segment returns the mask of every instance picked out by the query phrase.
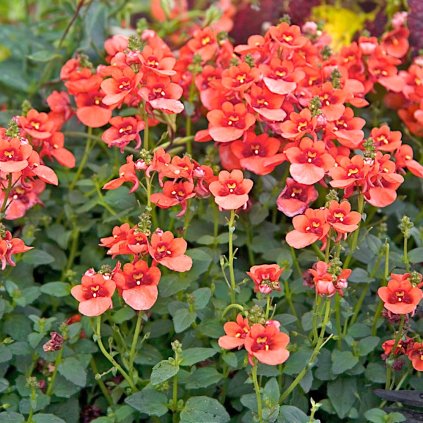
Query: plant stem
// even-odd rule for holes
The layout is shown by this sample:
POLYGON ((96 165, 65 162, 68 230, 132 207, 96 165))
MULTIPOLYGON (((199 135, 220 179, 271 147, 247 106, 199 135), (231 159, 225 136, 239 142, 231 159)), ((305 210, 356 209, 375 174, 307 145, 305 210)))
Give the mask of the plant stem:
POLYGON ((7 179, 8 183, 7 187, 4 191, 4 198, 0 211, 0 220, 1 220, 4 214, 7 207, 7 200, 8 202, 10 192, 12 188, 12 174, 8 174, 7 179))
POLYGON ((300 328, 300 321, 296 310, 292 300, 292 293, 290 289, 288 281, 284 281, 285 297, 288 303, 290 309, 295 318, 296 318, 297 324, 300 328))
POLYGON ((79 166, 72 181, 69 186, 69 191, 72 191, 75 187, 82 173, 87 161, 92 148, 92 128, 88 126, 88 134, 84 152, 79 166))
POLYGON ((147 113, 145 112, 144 122, 145 122, 143 138, 143 145, 144 149, 148 151, 149 149, 149 126, 147 113))
POLYGON ((129 360, 129 369, 132 373, 133 369, 134 361, 136 353, 137 344, 141 329, 143 313, 139 310, 138 314, 134 333, 131 346, 129 360))
POLYGON ((331 305, 331 301, 328 297, 326 300, 324 318, 322 324, 320 334, 317 343, 315 347, 308 363, 297 376, 281 396, 279 403, 282 404, 284 400, 288 397, 305 376, 308 370, 314 363, 322 347, 331 339, 333 335, 330 335, 324 342, 324 337, 327 324, 328 324, 330 319, 331 305))
POLYGON ((255 364, 252 368, 252 376, 256 398, 257 403, 258 419, 259 423, 263 423, 262 408, 262 400, 261 396, 260 387, 257 377, 257 363, 255 363, 255 364))
MULTIPOLYGON (((106 399, 109 405, 112 406, 114 403, 112 398, 106 386, 103 381, 100 376, 100 378, 95 378, 101 390, 103 395, 106 399)), ((95 359, 91 359, 90 364, 91 367, 94 374, 95 375, 99 374, 98 369, 96 365, 95 359)))
POLYGON ((173 378, 172 396, 173 414, 172 419, 173 423, 177 423, 178 421, 178 409, 177 405, 178 401, 178 377, 176 374, 173 378))
POLYGON ((98 316, 96 322, 96 339, 100 349, 103 354, 108 360, 121 374, 127 382, 133 392, 137 392, 137 389, 131 378, 128 374, 105 348, 101 338, 101 316, 98 316))
MULTIPOLYGON (((361 225, 361 220, 359 226, 353 234, 353 236, 350 251, 344 263, 344 269, 348 268, 349 265, 351 261, 353 255, 357 247, 358 243, 358 239, 361 225)), ((364 207, 364 198, 363 194, 360 193, 358 197, 358 212, 362 215, 364 207)))
POLYGON ((406 268, 406 272, 410 272, 410 263, 408 255, 408 236, 404 236, 403 256, 403 260, 406 268))
POLYGON ((54 370, 49 383, 46 393, 47 396, 51 396, 53 391, 54 386, 58 370, 58 366, 59 366, 62 360, 63 352, 63 346, 59 351, 56 357, 54 365, 54 370))
MULTIPOLYGON (((388 359, 392 359, 395 355, 395 352, 402 337, 404 328, 405 320, 405 315, 401 315, 401 318, 399 327, 395 337, 395 341, 388 359)), ((385 389, 391 389, 392 366, 386 361, 387 370, 386 379, 385 389)))
POLYGON ((235 304, 236 300, 236 285, 234 269, 234 260, 233 237, 233 233, 235 230, 235 224, 234 226, 236 216, 235 211, 231 209, 230 215, 230 219, 228 223, 228 227, 229 233, 228 232, 229 264, 230 286, 231 286, 230 293, 231 300, 231 304, 235 304))
POLYGON ((335 295, 335 315, 336 323, 337 341, 337 345, 339 350, 341 350, 342 346, 342 341, 343 335, 342 337, 341 318, 341 295, 337 292, 335 295))

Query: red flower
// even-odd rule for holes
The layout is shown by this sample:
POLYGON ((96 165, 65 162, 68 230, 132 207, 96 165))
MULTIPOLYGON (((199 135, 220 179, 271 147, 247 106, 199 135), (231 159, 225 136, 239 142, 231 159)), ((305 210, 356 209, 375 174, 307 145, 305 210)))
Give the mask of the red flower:
POLYGON ((99 83, 93 90, 77 94, 75 100, 77 106, 76 115, 81 122, 88 127, 97 128, 104 126, 108 123, 112 115, 112 108, 102 102, 105 94, 99 91, 99 83))
POLYGON ((245 347, 251 357, 255 357, 259 362, 270 365, 276 365, 281 364, 287 360, 289 356, 289 352, 286 348, 290 340, 288 335, 279 331, 279 329, 273 324, 266 326, 259 324, 254 324, 248 334, 245 340, 245 347))
POLYGON ((4 270, 8 264, 15 267, 15 263, 13 260, 13 255, 26 252, 34 248, 26 246, 22 240, 18 238, 13 238, 10 231, 4 231, 3 225, 0 229, 3 233, 0 233, 0 259, 2 266, 2 270, 4 270))
POLYGON ((231 172, 225 171, 221 171, 218 177, 218 181, 211 182, 209 186, 209 190, 215 198, 215 202, 219 205, 219 207, 225 210, 235 210, 245 205, 249 198, 248 194, 251 190, 253 185, 253 181, 249 179, 244 179, 243 174, 241 170, 234 170, 231 172))
POLYGON ((324 176, 326 172, 334 166, 335 161, 331 155, 326 152, 326 144, 322 141, 317 141, 313 142, 310 138, 303 138, 298 147, 292 147, 288 148, 284 151, 291 164, 290 167, 290 174, 297 182, 308 185, 311 185, 321 180, 324 176))
POLYGON ((412 363, 414 369, 418 371, 423 371, 423 342, 419 343, 415 342, 407 354, 412 363))
POLYGON ((52 133, 56 130, 55 126, 55 122, 53 119, 49 119, 49 115, 45 113, 40 113, 34 109, 30 109, 26 116, 19 116, 19 124, 22 129, 24 129, 25 133, 36 139, 46 139, 52 136, 52 133))
POLYGON ((166 181, 163 188, 163 192, 157 193, 152 194, 150 198, 152 203, 156 204, 158 207, 166 209, 173 206, 177 205, 181 205, 182 209, 180 213, 178 213, 178 217, 184 215, 187 205, 187 200, 195 196, 194 189, 194 184, 191 182, 180 182, 166 181))
POLYGON ((380 287, 378 290, 378 294, 384 303, 384 307, 391 312, 397 314, 403 314, 414 313, 416 308, 423 297, 423 291, 417 287, 414 287, 408 279, 403 280, 391 279, 386 287, 380 287))
POLYGON ((248 103, 256 113, 257 112, 263 120, 263 118, 269 121, 280 121, 284 120, 286 116, 286 112, 281 108, 284 101, 284 97, 277 94, 272 93, 266 86, 262 85, 253 84, 249 92, 244 95, 248 103))
POLYGON ((144 129, 144 123, 145 122, 133 117, 122 117, 118 116, 110 119, 109 123, 113 125, 103 133, 102 138, 103 140, 109 147, 116 146, 120 148, 121 152, 123 152, 125 146, 127 146, 131 141, 135 140, 136 142, 135 149, 139 148, 141 143, 139 132, 144 129))
POLYGON ((258 80, 259 72, 257 68, 252 68, 246 63, 242 63, 237 66, 232 66, 222 72, 222 78, 221 82, 223 87, 229 90, 238 91, 243 92, 250 88, 252 84, 258 80))
POLYGON ((314 134, 317 122, 316 117, 312 117, 311 113, 309 109, 303 109, 300 113, 292 112, 288 120, 280 124, 280 129, 283 137, 296 140, 301 138, 307 134, 314 134))
POLYGON ((169 56, 162 50, 157 48, 155 49, 148 45, 146 45, 143 49, 141 53, 141 60, 143 67, 144 72, 151 72, 157 75, 162 76, 172 76, 176 74, 176 73, 173 69, 177 60, 173 57, 169 56))
POLYGON ((318 198, 318 193, 316 189, 313 185, 309 185, 301 184, 288 177, 286 180, 286 185, 278 197, 276 202, 278 210, 285 214, 286 216, 291 217, 301 214, 308 208, 308 206, 318 198))
POLYGON ((405 171, 402 169, 406 168, 414 175, 418 177, 423 178, 423 167, 420 163, 413 159, 413 152, 412 148, 408 145, 402 145, 395 154, 395 163, 398 171, 405 171))
POLYGON ((181 238, 174 238, 174 235, 169 231, 164 232, 157 230, 152 236, 149 248, 149 252, 153 259, 160 264, 172 270, 179 272, 185 272, 191 269, 192 265, 192 258, 184 254, 187 247, 187 242, 181 238))
POLYGON ((259 265, 251 267, 249 272, 247 273, 253 281, 255 285, 253 290, 256 292, 260 292, 263 294, 270 294, 274 290, 280 290, 280 286, 279 279, 284 269, 279 267, 277 264, 272 264, 270 265, 259 265))
POLYGON ((319 92, 319 96, 321 104, 321 110, 328 121, 335 121, 341 118, 345 110, 344 102, 346 98, 346 94, 343 90, 339 89, 335 89, 330 82, 325 82, 319 92))
POLYGON ((80 302, 78 310, 82 314, 91 317, 100 315, 112 307, 112 297, 116 287, 115 282, 108 276, 97 273, 92 274, 89 270, 82 278, 81 284, 75 286, 71 289, 71 293, 74 298, 80 302))
POLYGON ((327 217, 327 221, 335 230, 339 235, 346 234, 354 231, 358 229, 358 225, 361 219, 361 214, 357 212, 351 210, 351 204, 345 200, 339 203, 333 200, 329 202, 327 217))
POLYGON ((244 104, 240 103, 234 105, 229 102, 224 102, 219 110, 213 110, 207 113, 207 118, 209 122, 209 131, 210 135, 215 141, 222 142, 226 142, 235 140, 241 138, 244 133, 255 123, 255 116, 248 112, 244 104))
POLYGON ((299 49, 303 47, 307 43, 308 39, 302 35, 299 27, 295 25, 290 26, 287 22, 283 22, 276 26, 272 26, 268 31, 272 39, 282 47, 289 49, 299 49))
POLYGON ((400 356, 398 355, 406 354, 407 349, 408 349, 411 343, 412 346, 412 339, 407 337, 406 340, 399 340, 399 341, 394 352, 392 351, 396 341, 393 339, 385 341, 382 345, 382 347, 384 351, 384 357, 387 358, 392 354, 395 356, 400 356))
POLYGON ((18 138, 6 139, 2 138, 0 145, 0 171, 7 173, 11 173, 20 172, 26 168, 29 164, 28 160, 33 150, 31 146, 28 142, 25 142, 18 138))
POLYGON ((409 31, 406 27, 402 26, 397 28, 396 28, 391 31, 384 34, 382 38, 382 46, 385 51, 390 55, 397 58, 401 58, 407 54, 409 47, 408 36, 409 38, 409 31))
POLYGON ((123 266, 123 271, 118 271, 114 277, 119 291, 122 297, 127 304, 135 310, 148 310, 154 305, 157 300, 158 294, 157 286, 161 276, 160 270, 156 267, 149 268, 147 262, 140 260, 133 263, 128 263, 123 266))
POLYGON ((303 215, 298 215, 293 218, 293 222, 294 230, 286 234, 286 242, 292 247, 299 249, 306 247, 319 240, 326 244, 326 237, 331 226, 327 222, 327 209, 319 209, 315 210, 311 209, 307 209, 303 215))
POLYGON ((279 155, 278 153, 281 143, 277 138, 270 137, 266 134, 257 135, 253 132, 247 132, 242 141, 235 141, 230 144, 230 147, 235 156, 239 159, 239 164, 244 168, 258 175, 265 175, 271 173, 275 168, 285 160, 285 155, 281 153, 279 155))
POLYGON ((249 322, 247 318, 244 319, 241 314, 237 314, 236 322, 226 322, 224 325, 224 330, 226 335, 220 337, 218 341, 219 346, 224 349, 228 349, 239 348, 244 346, 246 336, 247 336, 250 330, 249 322))
POLYGON ((347 280, 353 271, 349 269, 343 269, 337 276, 329 272, 329 264, 322 261, 318 261, 318 262, 314 264, 312 268, 307 271, 312 276, 315 289, 317 294, 323 296, 333 296, 337 291, 342 297, 343 293, 343 290, 347 288, 348 284, 347 280))
POLYGON ((103 186, 103 189, 107 190, 119 188, 123 183, 128 182, 132 182, 133 186, 129 192, 133 192, 137 190, 139 185, 139 181, 136 172, 137 168, 136 167, 136 163, 133 162, 133 155, 127 156, 126 161, 127 163, 121 166, 119 170, 119 178, 111 180, 103 186))
POLYGON ((374 143, 377 150, 387 152, 392 152, 400 148, 402 142, 401 139, 401 131, 390 131, 390 128, 386 124, 378 128, 373 128, 370 135, 374 143))
POLYGON ((206 27, 206 28, 198 30, 194 32, 193 37, 187 44, 188 49, 194 54, 198 54, 202 58, 203 62, 209 61, 216 53, 218 49, 218 46, 216 34, 214 30, 210 28, 206 27))

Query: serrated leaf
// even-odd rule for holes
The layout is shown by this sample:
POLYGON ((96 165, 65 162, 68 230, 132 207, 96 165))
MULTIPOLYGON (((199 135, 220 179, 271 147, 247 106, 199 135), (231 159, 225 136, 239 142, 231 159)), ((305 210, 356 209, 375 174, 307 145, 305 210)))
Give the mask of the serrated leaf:
POLYGON ((130 396, 125 399, 125 403, 129 405, 139 412, 146 414, 150 416, 155 416, 159 417, 167 413, 168 409, 167 404, 167 398, 165 394, 156 391, 152 389, 147 388, 130 396))
POLYGON ((184 407, 180 415, 180 423, 197 423, 201 422, 214 423, 225 423, 230 420, 230 416, 222 405, 215 399, 204 396, 190 397, 184 407))
POLYGON ((152 385, 156 385, 160 384, 174 376, 179 372, 179 366, 174 365, 168 360, 162 360, 153 367, 152 372, 150 377, 150 381, 152 385))

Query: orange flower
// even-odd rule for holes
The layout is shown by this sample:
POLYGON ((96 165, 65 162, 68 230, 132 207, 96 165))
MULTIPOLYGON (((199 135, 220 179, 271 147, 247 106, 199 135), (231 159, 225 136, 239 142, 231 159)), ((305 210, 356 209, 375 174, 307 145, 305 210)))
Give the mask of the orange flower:
POLYGON ((374 143, 377 150, 387 152, 392 152, 396 150, 400 147, 402 142, 401 139, 401 131, 390 131, 389 126, 385 124, 378 128, 373 128, 371 132, 370 136, 373 140, 374 143))
POLYGON ((309 138, 303 138, 298 147, 292 147, 288 148, 284 151, 291 164, 290 167, 290 174, 297 182, 308 185, 311 185, 321 180, 324 176, 326 172, 334 166, 335 161, 331 155, 326 152, 326 144, 322 141, 314 141, 309 138))
POLYGON ((215 198, 215 202, 219 205, 219 207, 225 210, 235 210, 245 205, 249 198, 248 194, 251 190, 253 185, 253 181, 249 179, 244 179, 243 174, 241 170, 233 170, 232 172, 222 171, 219 174, 218 181, 211 182, 209 186, 209 190, 215 198))
POLYGON ((209 134, 216 142, 226 142, 235 140, 241 138, 245 131, 247 131, 255 122, 255 116, 248 112, 244 104, 240 103, 234 105, 229 102, 224 102, 219 110, 213 110, 207 113, 207 118, 209 122, 209 134))
POLYGON ((133 263, 128 263, 123 266, 123 271, 118 271, 114 277, 118 289, 122 297, 127 304, 135 310, 148 310, 154 305, 157 300, 158 294, 158 290, 157 286, 161 276, 160 270, 156 267, 149 268, 147 262, 140 260, 133 263))
POLYGON ((239 348, 244 346, 246 336, 247 336, 250 330, 249 322, 247 318, 244 319, 241 314, 237 314, 236 322, 226 322, 224 325, 224 330, 226 335, 220 337, 218 341, 219 346, 224 349, 228 349, 239 348))
POLYGON ((28 142, 24 142, 17 138, 6 139, 2 137, 0 145, 0 171, 7 173, 13 173, 20 172, 26 168, 29 164, 28 160, 33 150, 31 146, 28 142))
POLYGON ((290 341, 289 336, 284 333, 280 332, 276 325, 271 324, 266 326, 259 324, 254 324, 245 339, 245 347, 248 352, 250 357, 255 357, 259 362, 270 365, 276 365, 284 363, 289 358, 289 353, 286 347, 290 341))
POLYGON ((178 213, 178 217, 182 216, 186 211, 187 204, 187 200, 195 196, 194 189, 194 183, 187 181, 176 182, 170 181, 166 181, 163 188, 163 192, 155 193, 150 196, 151 202, 155 204, 159 207, 165 209, 177 205, 181 205, 182 209, 180 213, 178 213))
POLYGON ((34 248, 26 246, 22 240, 18 238, 13 238, 10 231, 4 231, 4 226, 0 224, 0 230, 3 232, 0 232, 0 259, 2 267, 0 268, 3 270, 5 269, 7 264, 15 267, 15 263, 12 257, 13 255, 26 252, 34 248))
POLYGON ((329 264, 323 261, 319 261, 314 264, 312 268, 307 271, 312 276, 315 290, 318 295, 330 297, 334 295, 337 291, 342 297, 343 293, 343 290, 347 288, 348 284, 347 280, 353 271, 349 269, 343 269, 340 274, 336 275, 329 273, 329 264))
POLYGON ((327 209, 319 209, 315 210, 311 209, 307 209, 303 215, 294 216, 293 220, 294 230, 286 234, 286 242, 293 248, 300 249, 308 246, 319 240, 326 244, 326 237, 331 226, 327 222, 327 209))
POLYGON ((361 214, 355 211, 351 211, 351 205, 348 201, 344 200, 339 203, 334 200, 329 203, 327 218, 328 223, 334 228, 337 233, 341 235, 353 232, 358 229, 358 225, 361 219, 361 214))
POLYGON ((270 294, 274 290, 280 290, 280 286, 279 279, 284 269, 279 267, 277 264, 272 264, 268 265, 259 265, 251 267, 249 272, 247 273, 253 281, 255 286, 254 287, 254 292, 260 292, 264 294, 270 294))
POLYGON ((403 314, 414 313, 419 303, 423 297, 423 291, 417 287, 414 287, 408 279, 403 280, 395 279, 391 279, 386 287, 380 287, 378 290, 378 294, 384 303, 384 307, 391 312, 397 314, 403 314))
POLYGON ((191 269, 192 265, 192 258, 184 254, 187 247, 187 242, 181 238, 174 238, 174 235, 169 231, 164 232, 160 230, 156 230, 152 235, 149 248, 149 252, 153 259, 160 264, 172 270, 179 272, 185 272, 191 269))
POLYGON ((52 133, 56 131, 55 125, 55 121, 49 118, 48 114, 44 113, 40 113, 34 109, 30 109, 26 116, 19 116, 19 124, 22 129, 24 129, 25 133, 34 138, 39 139, 46 139, 52 136, 52 133))
POLYGON ((302 35, 299 27, 295 25, 290 26, 287 22, 282 22, 277 26, 273 26, 269 29, 269 33, 272 39, 282 47, 289 49, 299 49, 303 47, 307 43, 308 39, 302 35))
POLYGON ((414 369, 418 371, 423 371, 423 342, 421 343, 414 343, 412 347, 408 352, 407 354, 412 363, 414 369))
POLYGON ((136 172, 137 168, 136 166, 137 164, 133 162, 133 156, 131 155, 126 157, 126 164, 122 165, 119 170, 119 178, 111 180, 103 186, 103 189, 108 190, 112 189, 116 189, 126 182, 130 182, 134 185, 129 192, 133 192, 137 190, 139 185, 139 181, 136 172))
POLYGON ((115 282, 108 276, 97 273, 92 274, 91 270, 86 272, 82 279, 81 284, 75 286, 71 289, 71 293, 74 298, 80 302, 79 307, 79 312, 84 315, 90 317, 99 316, 112 307, 112 297, 116 287, 115 282))
POLYGON ((283 121, 286 116, 286 112, 282 109, 282 105, 284 102, 284 97, 280 95, 272 93, 264 84, 253 84, 249 92, 244 95, 248 103, 253 110, 259 114, 261 119, 264 119, 270 121, 283 121))
POLYGON ((252 68, 246 63, 242 63, 237 66, 232 66, 222 72, 222 78, 221 82, 223 87, 229 90, 238 91, 243 92, 250 88, 253 83, 257 81, 259 76, 259 72, 257 68, 252 68))
POLYGON ((299 113, 294 112, 290 113, 289 119, 280 124, 280 129, 283 137, 296 140, 301 138, 307 134, 314 134, 317 123, 316 117, 312 117, 310 110, 306 108, 299 113))
POLYGON ((135 140, 136 142, 135 149, 140 148, 141 140, 139 132, 144 129, 144 123, 145 122, 133 117, 123 117, 118 116, 111 118, 109 122, 112 126, 105 131, 102 136, 102 139, 109 147, 116 146, 120 148, 121 152, 123 152, 125 146, 127 146, 131 141, 135 140))

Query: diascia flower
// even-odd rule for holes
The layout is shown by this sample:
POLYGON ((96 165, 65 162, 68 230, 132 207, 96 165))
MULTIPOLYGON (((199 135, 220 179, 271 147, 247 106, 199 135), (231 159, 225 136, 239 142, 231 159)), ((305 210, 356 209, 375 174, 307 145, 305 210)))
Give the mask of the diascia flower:
POLYGON ((328 207, 327 221, 340 236, 345 235, 358 229, 358 225, 361 219, 361 214, 357 212, 351 210, 351 205, 348 201, 344 200, 339 203, 333 199, 329 204, 328 207))
POLYGON ((13 237, 10 231, 6 231, 3 225, 0 224, 0 259, 3 271, 5 269, 7 264, 15 267, 15 263, 12 256, 16 254, 23 253, 32 249, 33 247, 26 246, 22 240, 18 238, 13 238, 13 237))
POLYGON ((423 343, 418 343, 416 342, 408 352, 407 354, 412 363, 412 364, 414 368, 415 369, 419 371, 423 371, 423 343))
POLYGON ((290 340, 289 336, 287 334, 280 332, 276 325, 271 324, 266 326, 259 324, 254 324, 248 334, 245 340, 245 347, 249 354, 250 363, 252 363, 252 357, 256 358, 259 362, 270 365, 276 365, 284 363, 289 358, 289 352, 286 348, 290 340))
POLYGON ((191 269, 192 265, 192 258, 184 254, 187 247, 187 242, 181 238, 174 238, 174 235, 169 231, 164 232, 160 230, 156 230, 152 235, 149 247, 149 253, 156 262, 172 270, 179 272, 185 272, 191 269))
POLYGON ((316 293, 319 295, 331 297, 337 292, 342 296, 343 294, 343 290, 348 286, 347 280, 350 276, 353 270, 349 269, 342 269, 339 274, 330 273, 330 266, 327 262, 319 261, 314 264, 312 268, 307 271, 312 276, 316 293))
POLYGON ((243 318, 241 314, 237 314, 236 322, 226 322, 224 325, 224 330, 226 335, 219 337, 218 343, 221 348, 226 349, 240 348, 244 346, 246 336, 247 336, 250 330, 249 322, 247 318, 243 318))
POLYGON ((392 278, 386 287, 380 287, 378 290, 378 294, 384 303, 384 307, 391 312, 397 314, 403 314, 414 313, 418 305, 423 297, 423 293, 421 289, 413 286, 409 279, 392 278))
POLYGON ((112 297, 116 287, 115 282, 108 276, 97 273, 92 274, 92 271, 87 271, 83 277, 80 285, 76 285, 71 289, 71 293, 74 298, 80 302, 78 309, 81 314, 91 317, 98 316, 102 314, 109 309, 112 308, 112 297))
POLYGON ((133 184, 133 185, 130 191, 131 193, 137 190, 139 185, 139 181, 136 173, 137 167, 137 163, 133 162, 133 156, 131 155, 126 157, 126 164, 122 165, 119 170, 119 177, 110 181, 103 186, 103 189, 108 190, 113 190, 118 188, 127 181, 133 184))
POLYGON ((114 277, 118 289, 122 297, 127 304, 135 310, 149 310, 156 302, 158 295, 158 290, 157 286, 161 276, 160 270, 156 267, 149 268, 147 262, 140 260, 133 263, 128 263, 123 266, 123 271, 118 271, 114 277))
POLYGON ((319 209, 315 210, 311 209, 307 209, 303 215, 294 216, 293 220, 294 230, 286 234, 286 242, 293 248, 300 249, 308 246, 321 239, 325 247, 326 241, 326 237, 331 226, 327 222, 327 209, 319 209))
POLYGON ((103 133, 102 139, 109 147, 116 146, 120 148, 122 153, 125 147, 132 141, 136 141, 135 149, 139 148, 141 143, 139 132, 144 129, 144 122, 134 117, 123 117, 117 116, 112 118, 111 118, 109 122, 112 126, 103 133))
POLYGON ((286 216, 291 217, 304 213, 308 206, 318 198, 318 193, 316 189, 313 185, 309 185, 301 184, 288 177, 286 180, 286 185, 278 197, 276 202, 278 210, 285 214, 286 216))
POLYGON ((244 179, 242 171, 236 169, 231 172, 225 171, 220 171, 218 181, 211 182, 209 186, 209 190, 215 198, 215 202, 219 205, 219 207, 225 210, 235 210, 245 205, 249 198, 248 194, 251 190, 253 185, 253 181, 249 179, 244 179))
POLYGON ((249 272, 246 272, 254 282, 254 291, 259 292, 263 294, 269 294, 275 290, 280 290, 280 286, 279 279, 284 269, 279 267, 277 264, 271 264, 269 265, 259 265, 251 267, 249 272))
POLYGON ((185 213, 187 205, 187 200, 195 196, 194 189, 194 184, 188 181, 182 182, 165 181, 163 189, 163 192, 157 193, 152 194, 150 198, 152 203, 156 204, 158 207, 166 209, 173 206, 177 205, 181 205, 182 209, 180 213, 178 213, 178 217, 182 216, 185 213))

